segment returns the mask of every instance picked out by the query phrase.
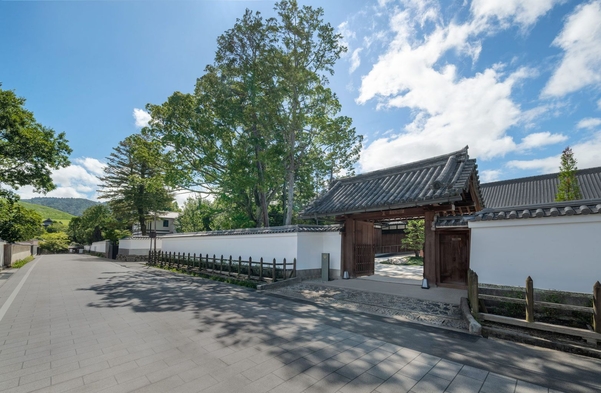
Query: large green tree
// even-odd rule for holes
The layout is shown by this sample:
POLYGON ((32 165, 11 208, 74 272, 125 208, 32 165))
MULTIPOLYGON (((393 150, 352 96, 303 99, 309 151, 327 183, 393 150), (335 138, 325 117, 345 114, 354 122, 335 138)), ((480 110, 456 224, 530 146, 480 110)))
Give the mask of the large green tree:
POLYGON ((104 175, 100 178, 101 184, 99 189, 100 199, 107 199, 110 207, 114 215, 122 220, 139 222, 142 234, 146 236, 146 221, 151 212, 170 210, 173 205, 173 194, 165 187, 165 180, 162 156, 162 146, 156 141, 149 140, 142 135, 134 134, 121 141, 108 158, 107 165, 104 170, 104 175))
POLYGON ((188 198, 185 202, 181 213, 176 221, 177 232, 191 232, 210 231, 215 229, 214 220, 218 212, 213 203, 212 203, 199 197, 197 198, 188 198))
POLYGON ((24 108, 25 99, 16 95, 13 91, 5 90, 0 88, 0 185, 7 185, 14 188, 18 188, 25 185, 32 185, 35 191, 46 192, 55 188, 51 178, 51 171, 69 165, 68 157, 71 152, 64 133, 57 134, 50 128, 44 126, 36 121, 32 112, 24 108))
POLYGON ((117 241, 121 239, 132 235, 129 229, 131 222, 117 219, 108 206, 103 204, 90 207, 83 212, 81 217, 73 217, 69 223, 67 233, 72 241, 81 244, 90 244, 95 241, 108 240, 117 241))
POLYGON ((361 140, 352 127, 350 118, 338 115, 341 107, 335 94, 327 86, 327 74, 333 73, 333 65, 345 48, 339 44, 340 38, 331 26, 323 21, 323 10, 310 7, 299 7, 296 1, 283 1, 275 5, 279 18, 264 19, 260 14, 249 11, 220 37, 214 63, 206 67, 204 75, 198 79, 193 94, 174 93, 163 105, 147 105, 152 120, 146 132, 159 140, 168 151, 166 160, 173 165, 168 178, 176 186, 212 194, 217 204, 227 206, 233 222, 244 222, 256 226, 269 226, 273 219, 269 212, 287 212, 281 224, 290 224, 296 211, 322 188, 330 177, 342 171, 352 172, 352 167, 358 158, 361 140), (274 204, 280 204, 280 209, 273 209, 274 204), (242 213, 247 220, 239 220, 242 213))
POLYGON ((577 167, 577 161, 574 156, 572 149, 569 146, 562 152, 560 170, 558 177, 559 181, 557 193, 555 199, 557 201, 565 201, 582 199, 582 195, 580 189, 576 175, 577 167))
POLYGON ((36 212, 26 208, 17 202, 18 198, 12 194, 5 198, 0 198, 0 239, 4 240, 11 243, 30 240, 42 233, 42 217, 36 212))
POLYGON ((415 257, 419 256, 419 253, 423 248, 425 241, 425 224, 424 220, 411 220, 407 222, 405 231, 406 237, 402 239, 402 245, 406 248, 415 252, 415 257))

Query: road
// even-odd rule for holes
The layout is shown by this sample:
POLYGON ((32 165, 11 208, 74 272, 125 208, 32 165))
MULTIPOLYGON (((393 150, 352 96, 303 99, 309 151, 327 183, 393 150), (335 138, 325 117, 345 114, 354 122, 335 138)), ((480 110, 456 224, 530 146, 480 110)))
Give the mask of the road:
POLYGON ((549 350, 475 337, 460 333, 375 316, 336 310, 264 294, 251 290, 149 268, 137 263, 119 263, 84 255, 50 255, 40 257, 8 276, 3 272, 0 289, 0 391, 5 392, 268 392, 444 392, 584 392, 601 391, 601 361, 549 350))

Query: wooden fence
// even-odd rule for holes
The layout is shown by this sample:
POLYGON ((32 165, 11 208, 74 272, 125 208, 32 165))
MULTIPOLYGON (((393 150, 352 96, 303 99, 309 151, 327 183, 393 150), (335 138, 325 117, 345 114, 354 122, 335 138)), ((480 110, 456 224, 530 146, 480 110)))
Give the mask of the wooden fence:
POLYGON ((601 341, 601 284, 598 280, 593 287, 593 307, 585 307, 572 305, 539 301, 534 301, 534 286, 532 278, 529 276, 526 280, 525 295, 524 299, 491 295, 479 294, 478 285, 478 275, 470 269, 468 272, 468 298, 472 315, 478 319, 511 325, 580 337, 587 340, 587 342, 594 344, 601 341), (534 322, 534 311, 535 307, 540 307, 587 313, 592 314, 592 329, 588 330, 538 322, 534 322), (479 300, 486 300, 497 301, 525 305, 526 316, 525 320, 481 312, 479 300))
POLYGON ((242 260, 242 258, 234 259, 230 256, 225 259, 222 254, 220 257, 198 254, 191 254, 157 251, 149 251, 148 264, 152 266, 157 266, 161 267, 183 269, 189 272, 195 272, 211 274, 215 274, 242 279, 271 282, 280 281, 296 277, 296 257, 291 264, 284 258, 282 262, 277 262, 275 258, 270 262, 265 261, 261 257, 259 261, 254 261, 249 256, 248 260, 242 260))

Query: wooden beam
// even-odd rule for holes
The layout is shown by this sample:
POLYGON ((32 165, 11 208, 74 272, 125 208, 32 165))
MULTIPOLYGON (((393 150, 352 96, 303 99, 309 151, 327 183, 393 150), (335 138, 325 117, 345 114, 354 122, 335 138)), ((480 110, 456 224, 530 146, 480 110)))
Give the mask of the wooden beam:
POLYGON ((437 284, 436 265, 436 249, 437 249, 435 232, 433 227, 435 212, 431 211, 426 211, 424 220, 425 228, 424 260, 424 277, 427 278, 430 284, 437 284))
POLYGON ((484 313, 480 313, 481 318, 488 321, 527 328, 569 335, 594 340, 601 341, 601 334, 593 332, 588 330, 568 327, 544 323, 538 322, 528 322, 524 320, 513 318, 484 313))
MULTIPOLYGON (((586 313, 593 314, 593 309, 590 307, 577 306, 568 304, 551 303, 551 302, 534 301, 535 308, 548 308, 559 309, 569 311, 574 311, 586 313)), ((495 301, 518 304, 526 305, 526 299, 505 297, 492 295, 480 294, 478 298, 485 300, 495 301)))
POLYGON ((374 212, 357 213, 340 216, 337 216, 341 218, 351 218, 356 220, 371 221, 380 221, 396 219, 409 219, 413 218, 424 217, 426 211, 434 212, 453 211, 453 204, 446 204, 444 205, 432 206, 414 207, 405 209, 385 210, 374 212))

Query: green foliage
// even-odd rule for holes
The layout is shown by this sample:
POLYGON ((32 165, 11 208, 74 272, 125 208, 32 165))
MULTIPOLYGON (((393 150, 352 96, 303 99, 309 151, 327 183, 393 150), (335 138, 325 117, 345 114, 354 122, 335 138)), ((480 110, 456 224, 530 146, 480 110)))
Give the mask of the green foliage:
POLYGON ((216 211, 212 203, 199 197, 200 198, 188 198, 184 204, 183 211, 177 219, 176 222, 176 227, 178 232, 191 232, 210 231, 214 229, 213 221, 216 211))
POLYGON ((219 219, 215 219, 215 226, 228 227, 235 224, 239 227, 290 224, 301 207, 325 187, 333 176, 342 172, 351 173, 359 155, 362 137, 357 135, 350 118, 339 115, 341 107, 337 97, 327 86, 334 65, 346 48, 340 45, 341 38, 330 25, 324 22, 322 8, 299 7, 296 1, 282 1, 276 4, 277 18, 263 19, 261 15, 248 10, 234 26, 218 38, 215 60, 198 80, 193 94, 174 93, 163 105, 146 105, 153 121, 144 132, 158 140, 167 151, 166 160, 169 164, 166 177, 171 184, 179 188, 191 189, 213 194, 216 205, 224 208, 219 219))
POLYGON ((131 223, 124 221, 120 221, 115 218, 108 206, 102 204, 91 207, 85 210, 81 217, 74 217, 70 222, 67 231, 67 233, 73 242, 81 244, 90 244, 95 241, 108 240, 116 241, 132 235, 128 228, 131 223))
POLYGON ((419 251, 423 249, 423 246, 425 242, 425 229, 424 220, 409 220, 407 224, 405 232, 406 232, 406 237, 402 241, 402 245, 408 249, 416 252, 416 256, 419 251))
POLYGON ((583 199, 582 196, 576 175, 577 167, 576 168, 577 161, 574 157, 571 147, 568 147, 562 152, 560 170, 558 177, 559 181, 558 190, 555 199, 557 201, 566 201, 583 199))
POLYGON ((26 208, 17 202, 18 198, 13 196, 8 198, 0 198, 0 238, 10 243, 30 240, 39 235, 42 231, 42 217, 34 211, 26 208))
POLYGON ((164 170, 162 166, 162 146, 158 143, 138 134, 134 134, 121 141, 108 158, 104 176, 100 178, 102 183, 99 190, 100 198, 109 200, 109 205, 115 216, 122 220, 139 223, 143 235, 146 235, 146 221, 151 212, 170 210, 173 206, 173 194, 166 189, 165 184, 164 170))
POLYGON ((66 225, 59 221, 55 222, 54 222, 46 228, 46 232, 49 233, 60 233, 58 232, 66 233, 68 230, 68 225, 66 225))
POLYGON ((69 221, 74 217, 71 214, 52 208, 20 200, 19 204, 30 210, 36 211, 37 213, 41 215, 44 220, 50 218, 54 222, 60 222, 68 226, 69 221))
POLYGON ((11 268, 20 268, 24 266, 26 264, 30 262, 35 259, 35 257, 31 255, 23 259, 15 261, 16 262, 12 263, 11 268))
POLYGON ((0 89, 0 184, 5 184, 15 188, 26 185, 31 185, 37 192, 46 192, 55 188, 50 175, 52 170, 61 168, 69 165, 68 157, 71 152, 64 133, 56 134, 53 130, 38 123, 35 119, 33 113, 24 108, 25 99, 17 96, 13 91, 0 89))
MULTIPOLYGON (((70 198, 48 197, 35 197, 37 198, 25 199, 21 202, 27 202, 32 204, 45 206, 67 213, 72 216, 81 216, 86 209, 92 206, 99 204, 99 202, 97 202, 82 198, 70 198)), ((43 217, 50 218, 54 218, 47 215, 42 214, 43 217)))
POLYGON ((51 253, 56 253, 67 252, 70 244, 70 240, 68 234, 63 232, 56 232, 52 233, 46 233, 41 236, 42 241, 39 244, 39 248, 46 250, 51 253))

